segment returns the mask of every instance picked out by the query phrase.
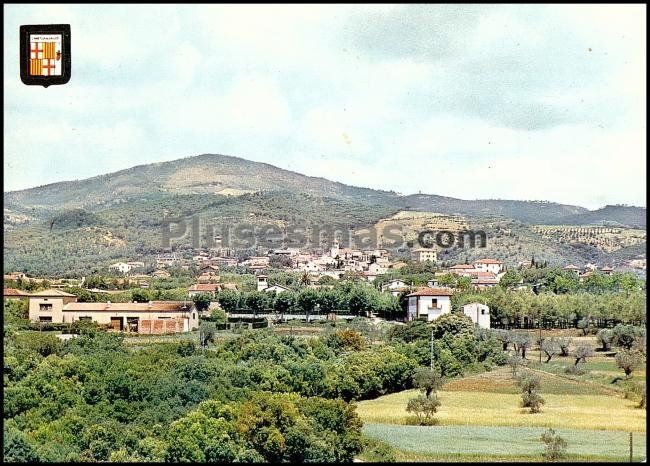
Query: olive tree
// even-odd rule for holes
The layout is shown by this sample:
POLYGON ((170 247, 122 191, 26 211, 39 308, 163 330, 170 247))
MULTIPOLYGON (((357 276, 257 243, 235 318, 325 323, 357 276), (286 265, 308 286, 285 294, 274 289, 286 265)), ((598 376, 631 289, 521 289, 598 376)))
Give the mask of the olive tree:
POLYGON ((522 407, 530 408, 530 413, 537 413, 541 411, 541 406, 546 402, 538 393, 541 383, 539 376, 532 374, 524 374, 519 379, 519 384, 522 391, 522 407))
POLYGON ((643 356, 640 352, 624 350, 616 354, 615 358, 617 366, 623 370, 625 374, 626 378, 629 378, 634 370, 641 366, 643 363, 643 356))

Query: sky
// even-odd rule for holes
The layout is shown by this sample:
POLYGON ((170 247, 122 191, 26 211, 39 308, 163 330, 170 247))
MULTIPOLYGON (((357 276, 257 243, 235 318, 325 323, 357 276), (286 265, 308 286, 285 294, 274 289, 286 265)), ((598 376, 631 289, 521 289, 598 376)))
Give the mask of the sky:
POLYGON ((232 155, 348 184, 409 194, 420 192, 469 199, 515 199, 556 201, 595 209, 608 204, 646 205, 646 5, 312 5, 4 5, 4 191, 17 190, 59 181, 81 179, 138 165, 209 153, 232 155), (69 84, 47 87, 22 85, 19 74, 19 25, 70 23, 73 73, 69 84))

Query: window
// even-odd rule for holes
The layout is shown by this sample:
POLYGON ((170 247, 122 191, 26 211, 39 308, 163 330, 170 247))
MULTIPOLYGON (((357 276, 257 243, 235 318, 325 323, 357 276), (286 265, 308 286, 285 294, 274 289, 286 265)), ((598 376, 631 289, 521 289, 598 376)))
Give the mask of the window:
POLYGON ((92 321, 92 318, 89 316, 80 316, 79 319, 79 321, 92 321))
POLYGON ((42 322, 52 322, 52 317, 50 316, 39 316, 39 321, 42 322))
POLYGON ((53 305, 51 304, 46 304, 40 303, 39 306, 40 311, 51 311, 53 307, 53 305))
POLYGON ((431 300, 431 304, 429 305, 429 309, 438 308, 438 302, 436 298, 435 298, 431 300))
POLYGON ((192 313, 192 318, 195 319, 196 319, 196 313, 194 313, 196 312, 192 313))

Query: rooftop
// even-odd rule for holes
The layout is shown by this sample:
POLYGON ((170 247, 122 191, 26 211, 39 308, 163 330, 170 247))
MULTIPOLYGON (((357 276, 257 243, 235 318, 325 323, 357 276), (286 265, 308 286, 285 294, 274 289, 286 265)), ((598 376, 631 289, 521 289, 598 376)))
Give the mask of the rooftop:
POLYGON ((409 297, 414 296, 451 296, 454 292, 449 288, 434 288, 426 287, 408 295, 409 297))
POLYGON ((56 289, 46 289, 48 290, 38 291, 40 292, 31 293, 30 296, 34 296, 36 297, 40 296, 45 297, 76 297, 76 295, 72 294, 56 289))
POLYGON ((476 261, 475 262, 475 263, 482 264, 502 264, 503 262, 496 259, 488 258, 484 258, 486 259, 480 259, 476 261))
POLYGON ((69 303, 63 307, 63 312, 96 311, 104 311, 117 312, 121 311, 134 312, 188 312, 194 304, 190 301, 152 301, 147 303, 118 303, 104 302, 82 303, 69 303))
POLYGON ((24 292, 24 291, 13 288, 4 288, 3 296, 29 296, 29 293, 24 292))

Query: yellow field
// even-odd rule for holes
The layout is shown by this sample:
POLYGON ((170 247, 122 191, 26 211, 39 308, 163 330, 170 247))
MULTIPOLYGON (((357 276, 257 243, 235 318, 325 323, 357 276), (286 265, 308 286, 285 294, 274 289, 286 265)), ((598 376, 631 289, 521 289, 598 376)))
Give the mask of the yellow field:
MULTIPOLYGON (((541 413, 531 414, 520 406, 521 397, 515 381, 504 366, 489 372, 450 381, 445 386, 438 394, 442 404, 436 416, 440 425, 535 427, 550 427, 554 428, 646 432, 646 410, 635 408, 636 401, 624 399, 621 393, 599 384, 588 381, 578 381, 540 371, 534 371, 542 380, 541 396, 546 400, 541 413)), ((411 415, 405 411, 408 400, 417 394, 417 390, 410 390, 359 402, 357 410, 363 421, 367 423, 390 424, 407 424, 411 415)))

